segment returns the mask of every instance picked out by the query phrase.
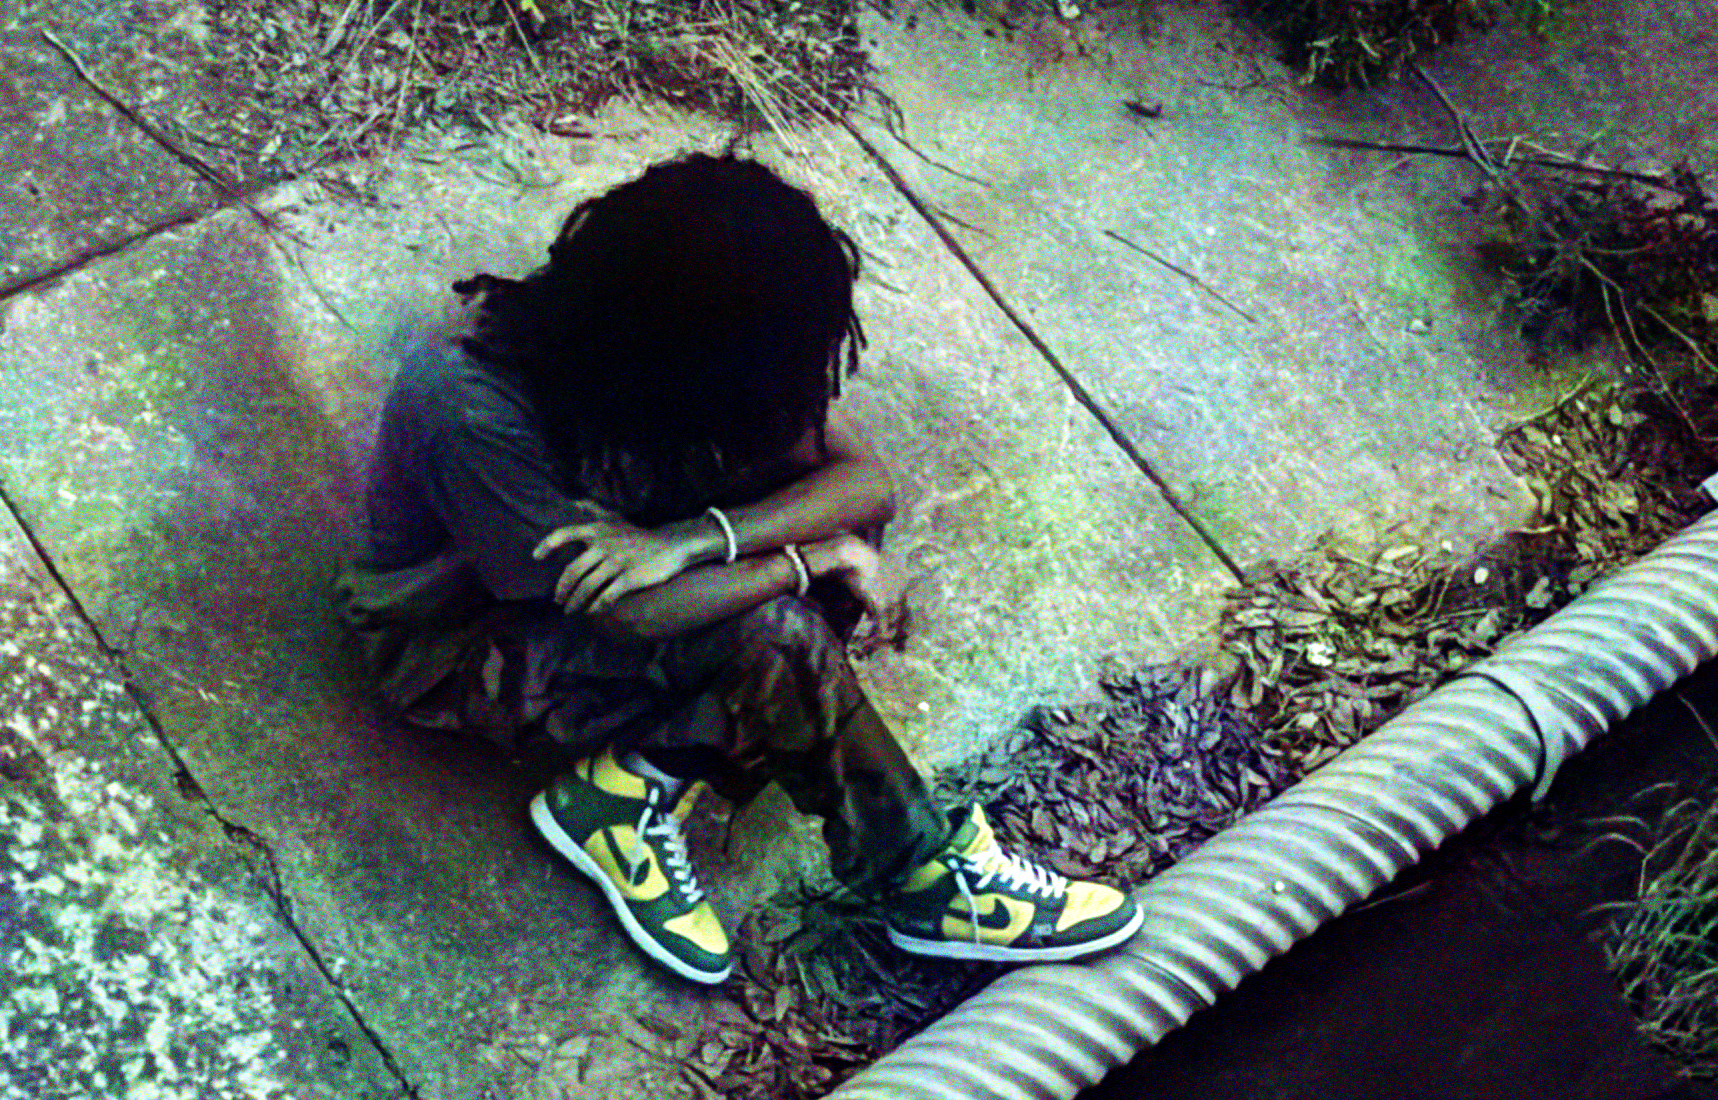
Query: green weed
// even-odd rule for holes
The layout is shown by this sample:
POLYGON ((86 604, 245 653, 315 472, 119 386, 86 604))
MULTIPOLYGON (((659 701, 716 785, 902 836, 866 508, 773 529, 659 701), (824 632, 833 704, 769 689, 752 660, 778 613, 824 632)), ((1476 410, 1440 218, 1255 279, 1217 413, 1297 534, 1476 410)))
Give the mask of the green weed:
POLYGON ((1718 803, 1693 798, 1676 805, 1667 814, 1643 865, 1639 899, 1621 914, 1607 946, 1607 960, 1648 1039, 1695 1077, 1718 1077, 1718 803))

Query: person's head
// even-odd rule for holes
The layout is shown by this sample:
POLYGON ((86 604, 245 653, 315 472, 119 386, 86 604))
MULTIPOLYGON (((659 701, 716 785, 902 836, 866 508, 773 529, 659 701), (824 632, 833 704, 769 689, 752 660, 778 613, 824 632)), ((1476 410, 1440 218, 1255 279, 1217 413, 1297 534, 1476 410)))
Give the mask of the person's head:
POLYGON ((729 461, 748 462, 778 457, 809 430, 821 430, 843 374, 855 372, 863 334, 851 300, 859 253, 849 236, 827 224, 811 197, 757 162, 695 154, 648 168, 643 174, 579 205, 566 220, 546 265, 518 282, 484 275, 453 285, 460 294, 487 291, 466 348, 473 356, 519 370, 531 388, 549 442, 568 460, 602 459, 618 449, 664 462, 691 449, 713 449, 729 461))

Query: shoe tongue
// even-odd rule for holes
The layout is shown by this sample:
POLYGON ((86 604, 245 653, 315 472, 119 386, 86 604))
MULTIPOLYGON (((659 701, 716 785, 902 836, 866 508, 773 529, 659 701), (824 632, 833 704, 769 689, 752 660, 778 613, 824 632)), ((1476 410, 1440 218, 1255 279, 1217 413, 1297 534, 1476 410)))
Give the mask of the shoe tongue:
POLYGON ((645 780, 647 784, 659 787, 663 790, 662 803, 670 806, 676 804, 684 792, 691 784, 691 780, 671 775, 653 765, 638 752, 628 754, 620 762, 624 769, 645 780))
POLYGON ((966 820, 957 830, 950 844, 957 851, 966 856, 976 856, 994 845, 995 840, 993 831, 983 812, 982 806, 974 804, 966 820))
POLYGON ((668 788, 666 806, 671 808, 672 815, 683 824, 688 819, 702 792, 702 787, 699 781, 687 780, 678 780, 676 786, 668 788))

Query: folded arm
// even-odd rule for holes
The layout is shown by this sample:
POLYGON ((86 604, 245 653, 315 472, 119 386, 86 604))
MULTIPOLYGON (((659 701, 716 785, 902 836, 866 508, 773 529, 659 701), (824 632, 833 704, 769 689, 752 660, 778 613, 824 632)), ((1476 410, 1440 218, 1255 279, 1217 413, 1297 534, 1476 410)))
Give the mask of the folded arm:
MULTIPOLYGON (((728 543, 718 523, 703 515, 646 531, 621 523, 581 524, 558 529, 537 548, 539 558, 577 541, 586 545, 563 572, 555 597, 573 611, 584 611, 613 632, 638 637, 668 636, 713 623, 797 588, 797 575, 787 557, 762 553, 791 543, 806 547, 806 564, 814 576, 876 577, 875 554, 845 533, 886 522, 893 514, 895 500, 886 466, 854 428, 833 414, 825 429, 826 455, 817 454, 815 434, 809 433, 789 455, 804 475, 763 499, 724 511, 734 529, 739 561, 724 563, 728 543)), ((877 584, 869 583, 862 598, 872 603, 877 584)))
MULTIPOLYGON (((808 433, 790 453, 790 460, 809 472, 761 501, 724 511, 736 531, 739 555, 788 545, 814 542, 842 533, 885 523, 894 515, 894 496, 887 467, 854 426, 832 411, 825 428, 826 458, 818 455, 815 433, 808 433)), ((723 545, 720 531, 715 531, 719 551, 723 545)))

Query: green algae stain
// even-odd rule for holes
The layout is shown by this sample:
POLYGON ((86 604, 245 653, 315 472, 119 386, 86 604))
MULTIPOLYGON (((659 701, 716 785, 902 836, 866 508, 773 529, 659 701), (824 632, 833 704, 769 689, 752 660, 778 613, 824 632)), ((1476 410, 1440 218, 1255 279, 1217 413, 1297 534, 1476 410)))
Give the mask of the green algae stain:
MULTIPOLYGON (((1059 473, 1027 478, 998 488, 977 502, 968 522, 984 533, 983 541, 996 548, 984 575, 985 598, 1000 614, 1014 615, 1042 602, 1045 588, 1074 586, 1107 590, 1114 581, 1103 572, 1116 553, 1116 542, 1141 538, 1141 533, 1118 526, 1127 523, 1114 501, 1106 499, 1076 475, 1059 473)), ((1181 489, 1182 502, 1218 543, 1229 549, 1248 543, 1247 504, 1235 482, 1193 480, 1181 489)), ((1215 563, 1210 551, 1194 529, 1179 516, 1171 516, 1162 528, 1171 542, 1172 557, 1185 562, 1215 563)), ((1142 480, 1140 492, 1155 494, 1142 480)))
POLYGON ((1038 477, 1010 487, 987 518, 991 536, 1000 545, 1013 553, 1007 555, 1008 570, 994 579, 1004 582, 1003 598, 1017 603, 1028 600, 1048 582, 1064 579, 1069 572, 1069 556, 1080 553, 1079 544, 1087 538, 1088 529, 1109 510, 1084 484, 1067 477, 1038 477))
POLYGON ((1420 314, 1446 312, 1467 294, 1470 280, 1446 249, 1434 242, 1429 242, 1410 231, 1398 238, 1398 248, 1375 255, 1378 277, 1385 295, 1400 306, 1420 314))
MULTIPOLYGON (((1245 503, 1232 482, 1194 479, 1188 482, 1181 501, 1217 543, 1230 553, 1248 540, 1248 527, 1239 517, 1245 503)), ((1180 556, 1196 556, 1203 560, 1210 560, 1211 551, 1192 526, 1178 518, 1176 546, 1180 556)))

